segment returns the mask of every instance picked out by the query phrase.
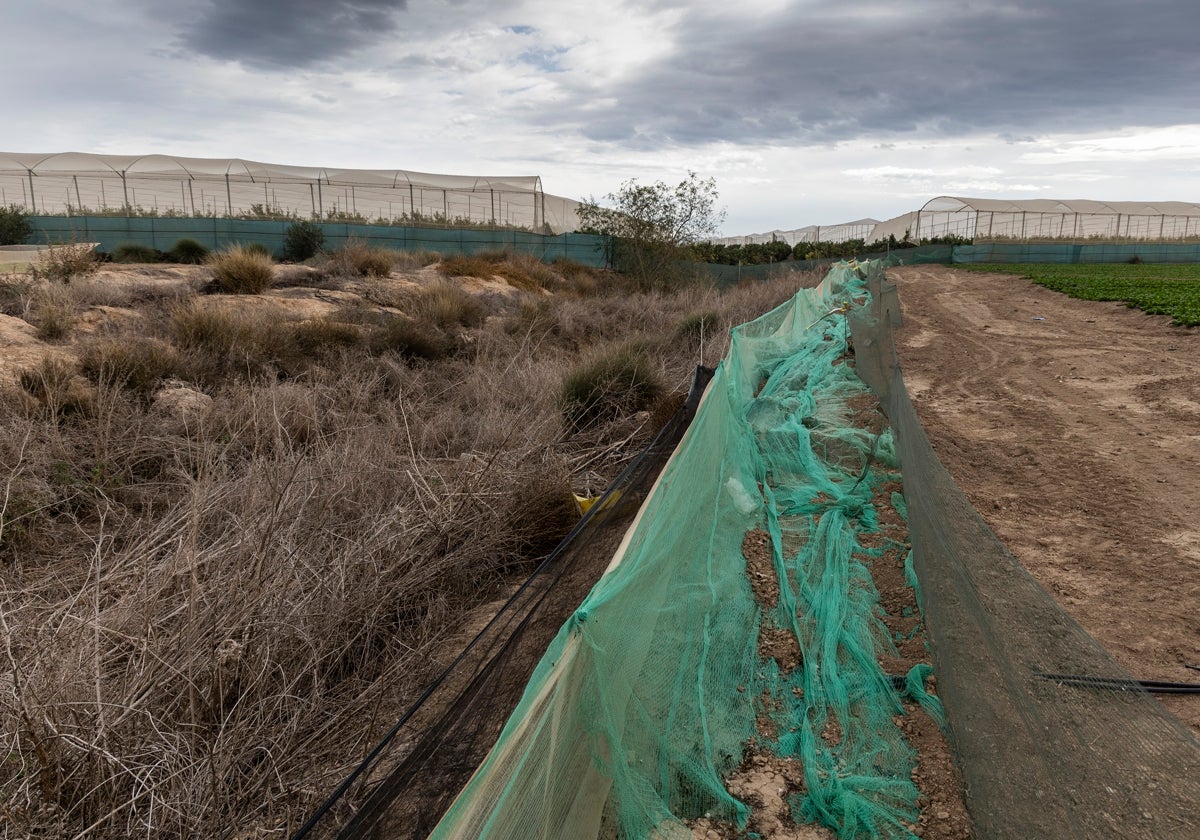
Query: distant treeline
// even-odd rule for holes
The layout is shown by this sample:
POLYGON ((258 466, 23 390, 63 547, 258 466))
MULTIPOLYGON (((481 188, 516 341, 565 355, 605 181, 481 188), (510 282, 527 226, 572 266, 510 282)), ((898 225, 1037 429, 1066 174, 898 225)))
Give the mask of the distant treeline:
POLYGON ((708 263, 728 265, 756 265, 794 260, 837 259, 933 244, 945 244, 958 245, 971 244, 972 239, 955 236, 948 236, 923 239, 916 241, 907 239, 899 240, 891 236, 868 243, 862 239, 853 239, 837 242, 822 241, 800 242, 793 246, 783 241, 729 245, 706 242, 693 245, 693 251, 697 260, 708 263))

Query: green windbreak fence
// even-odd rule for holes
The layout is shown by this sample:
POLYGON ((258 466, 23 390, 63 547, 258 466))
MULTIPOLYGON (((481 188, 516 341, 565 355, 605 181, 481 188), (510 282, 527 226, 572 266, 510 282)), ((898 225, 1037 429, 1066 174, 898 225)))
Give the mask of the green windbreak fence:
MULTIPOLYGON (((759 836, 755 796, 738 781, 748 767, 779 769, 780 824, 767 837, 912 838, 920 804, 912 770, 922 758, 908 741, 904 719, 924 713, 946 723, 961 768, 974 836, 981 838, 1193 838, 1200 805, 1200 742, 1134 681, 1043 591, 990 531, 936 459, 907 396, 890 335, 900 316, 896 295, 877 263, 835 266, 820 286, 733 332, 731 351, 718 369, 697 414, 599 580, 555 635, 490 751, 429 836, 436 838, 688 838, 696 836, 759 836), (882 602, 879 568, 899 557, 923 610, 898 631, 892 594, 882 602), (923 655, 911 647, 924 618, 940 699, 925 692, 928 666, 894 667, 923 655)), ((341 837, 426 837, 406 792, 417 778, 394 774, 341 837)), ((467 704, 455 714, 472 719, 467 704)))
MULTIPOLYGON (((282 251, 289 222, 196 217, 191 218, 81 216, 33 216, 29 219, 34 231, 27 240, 33 244, 75 241, 99 242, 99 250, 109 252, 124 244, 143 245, 167 251, 181 238, 194 239, 212 250, 234 244, 262 243, 274 253, 282 251)), ((353 240, 399 250, 423 250, 452 255, 468 254, 505 249, 532 255, 548 262, 560 257, 597 267, 604 266, 604 238, 587 234, 545 235, 511 229, 408 227, 335 223, 318 223, 325 236, 325 248, 336 249, 353 240)))
POLYGON ((1200 263, 1200 243, 1168 243, 1147 241, 1114 243, 987 243, 953 246, 953 263, 1118 263, 1134 261, 1149 263, 1200 263))

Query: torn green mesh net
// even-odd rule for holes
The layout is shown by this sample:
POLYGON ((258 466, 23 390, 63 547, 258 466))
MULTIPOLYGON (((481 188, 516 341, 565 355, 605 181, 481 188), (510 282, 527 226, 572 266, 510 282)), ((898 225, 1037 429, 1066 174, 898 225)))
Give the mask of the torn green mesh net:
MULTIPOLYGON (((900 691, 878 662, 896 652, 867 563, 881 552, 876 504, 884 484, 897 480, 895 445, 880 413, 860 410, 873 397, 855 372, 846 312, 862 308, 868 299, 863 270, 841 264, 820 285, 733 332, 731 350, 717 372, 695 421, 664 471, 607 572, 553 641, 493 750, 432 835, 438 838, 691 837, 688 822, 703 818, 746 828, 750 809, 727 789, 727 780, 752 753, 796 761, 803 775, 789 799, 792 820, 824 824, 842 837, 909 837, 919 795, 911 780, 915 757, 893 718, 903 712, 900 691), (766 643, 788 633, 796 656, 780 656, 766 643)), ((937 707, 922 685, 925 672, 913 672, 907 682, 923 706, 937 707)))

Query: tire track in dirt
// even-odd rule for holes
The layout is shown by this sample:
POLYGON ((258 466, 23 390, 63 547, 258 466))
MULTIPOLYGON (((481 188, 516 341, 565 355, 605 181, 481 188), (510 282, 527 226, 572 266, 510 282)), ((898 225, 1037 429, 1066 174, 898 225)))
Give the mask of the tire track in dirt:
MULTIPOLYGON (((1184 666, 1200 661, 1200 331, 1170 327, 1168 320, 1110 303, 1077 301, 1013 276, 971 273, 943 267, 912 266, 887 271, 899 288, 904 324, 896 336, 900 362, 920 418, 939 457, 998 536, 1041 584, 1137 678, 1195 681, 1198 675, 1184 666)), ((1200 702, 1188 697, 1165 698, 1163 703, 1200 734, 1200 702)))

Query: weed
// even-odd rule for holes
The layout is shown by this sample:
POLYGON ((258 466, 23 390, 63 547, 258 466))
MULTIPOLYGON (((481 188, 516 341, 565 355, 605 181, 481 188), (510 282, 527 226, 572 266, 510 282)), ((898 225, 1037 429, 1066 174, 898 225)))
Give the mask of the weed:
POLYGON ((273 260, 273 256, 267 245, 261 242, 249 242, 241 246, 246 252, 273 260))
POLYGON ((560 394, 560 409, 571 428, 584 429, 631 412, 649 408, 663 394, 663 387, 660 380, 643 354, 630 346, 612 349, 597 355, 577 367, 564 377, 560 394))
POLYGON ((260 294, 270 287, 274 276, 274 266, 270 257, 248 250, 241 246, 234 246, 225 251, 212 254, 209 262, 215 283, 221 292, 232 294, 260 294))

